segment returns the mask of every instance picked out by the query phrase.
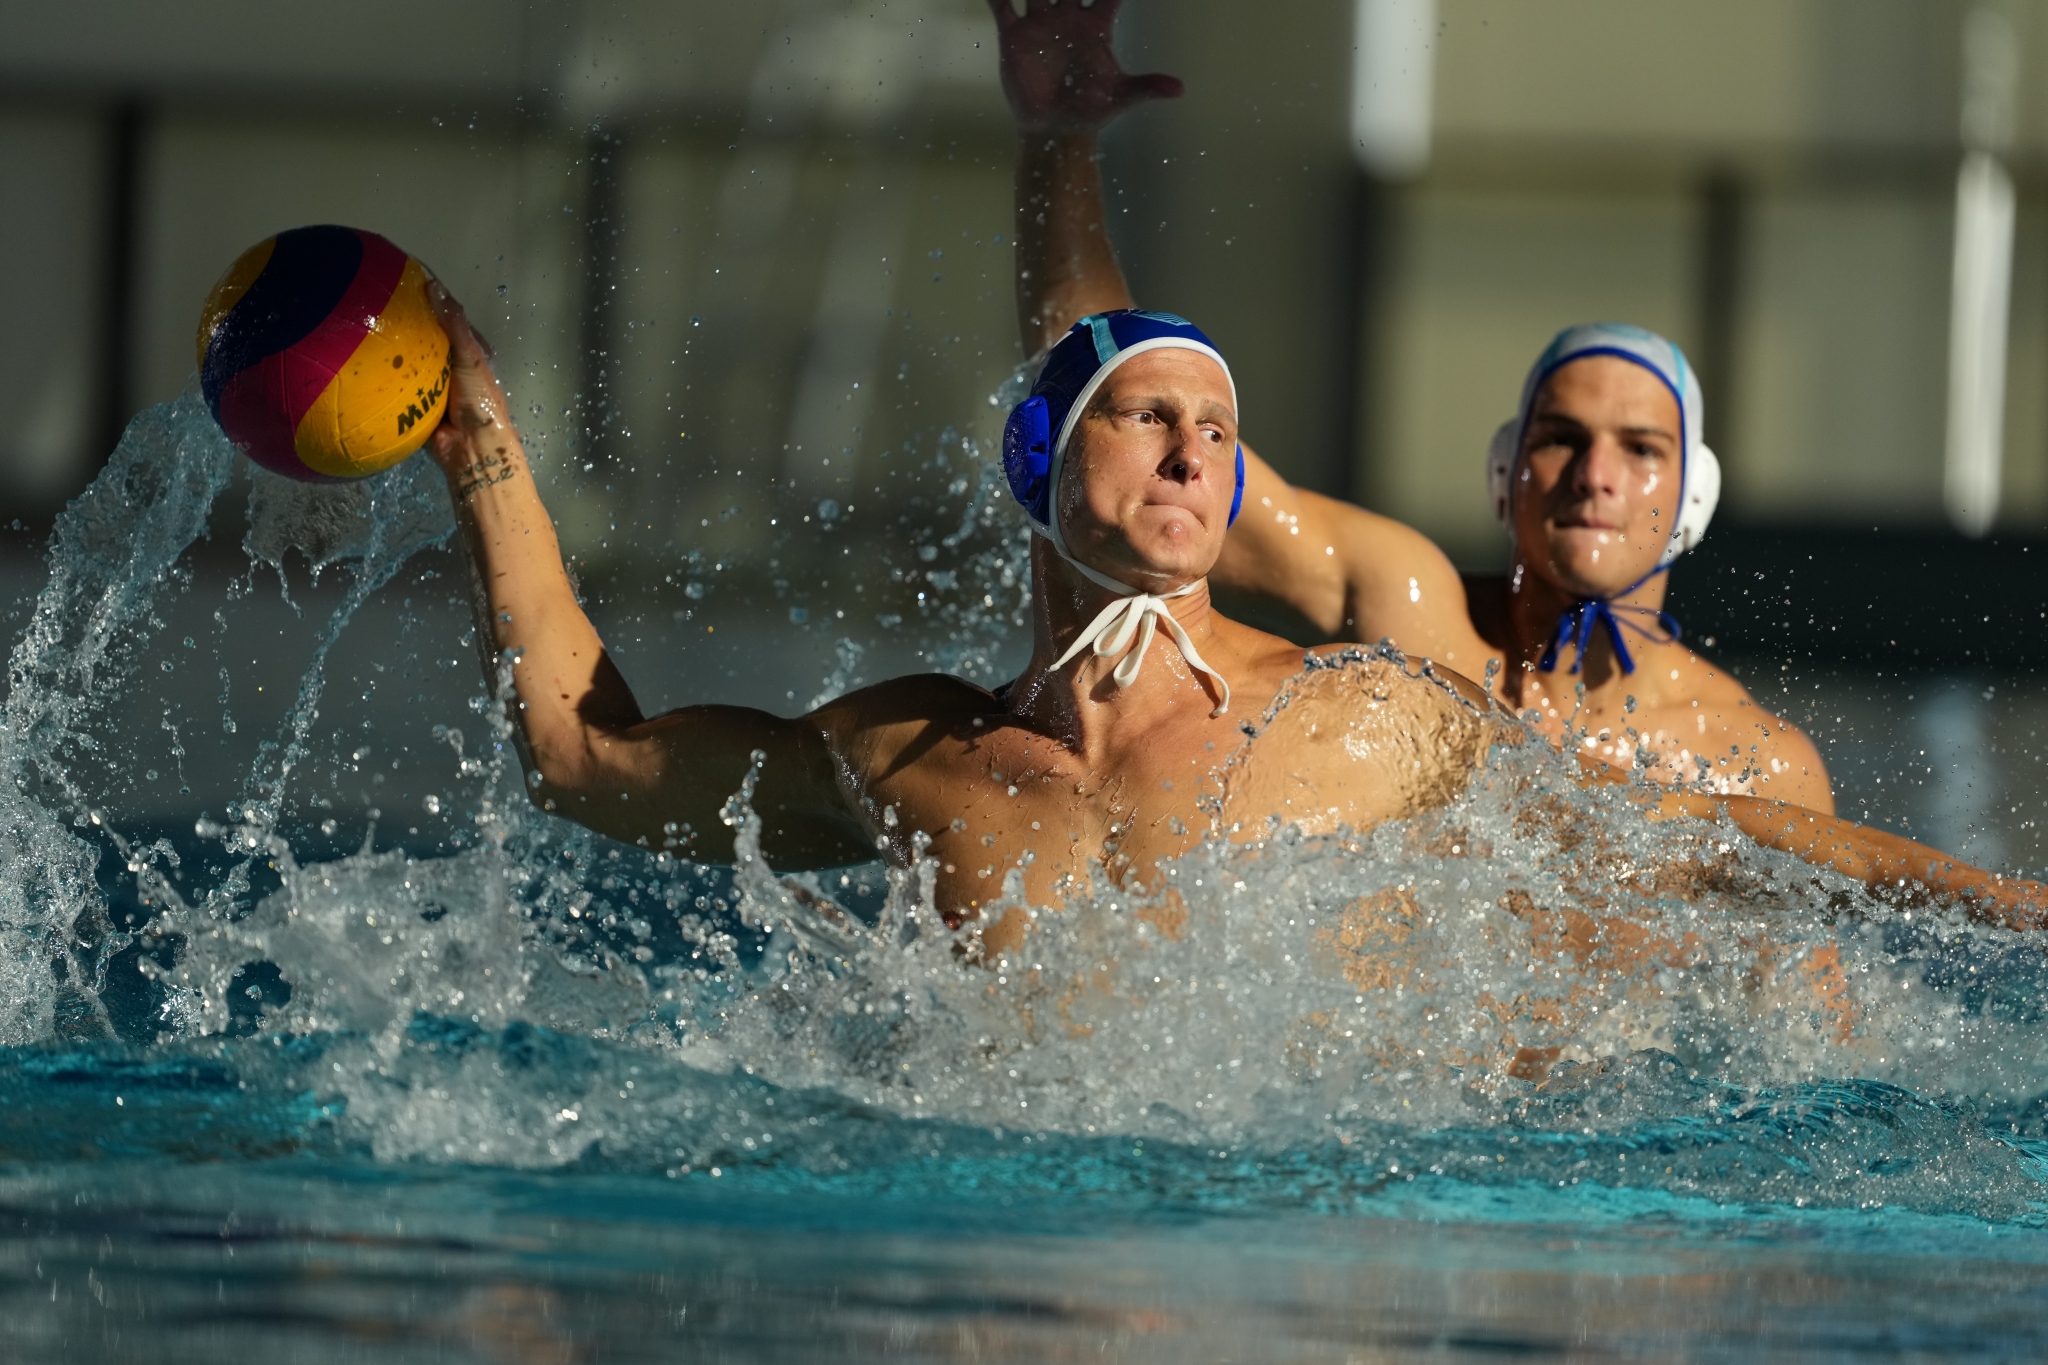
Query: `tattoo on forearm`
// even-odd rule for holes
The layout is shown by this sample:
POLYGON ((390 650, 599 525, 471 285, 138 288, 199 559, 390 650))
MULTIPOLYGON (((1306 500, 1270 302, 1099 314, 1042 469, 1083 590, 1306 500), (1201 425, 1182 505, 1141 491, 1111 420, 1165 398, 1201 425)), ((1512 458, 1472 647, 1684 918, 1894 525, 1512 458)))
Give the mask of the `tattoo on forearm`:
POLYGON ((455 496, 458 501, 466 501, 479 489, 510 480, 516 471, 513 461, 501 451, 493 453, 485 453, 456 473, 455 480, 455 496))

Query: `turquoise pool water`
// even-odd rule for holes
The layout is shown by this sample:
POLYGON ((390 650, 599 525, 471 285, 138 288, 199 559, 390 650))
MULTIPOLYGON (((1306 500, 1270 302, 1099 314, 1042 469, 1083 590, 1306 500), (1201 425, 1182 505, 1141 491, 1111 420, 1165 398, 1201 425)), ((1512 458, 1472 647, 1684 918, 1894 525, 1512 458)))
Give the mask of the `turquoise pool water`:
POLYGON ((1616 1195, 1551 1199, 1534 1190, 1490 1199, 1452 1188, 1386 1197, 1374 1213, 1344 1216, 1202 1214, 1141 1200, 880 1197, 674 1185, 596 1173, 399 1172, 301 1163, 232 1168, 56 1167, 6 1183, 0 1329, 13 1359, 203 1360, 231 1353, 291 1361, 790 1360, 1351 1360, 1541 1358, 1733 1359, 1934 1356, 2011 1360, 2038 1356, 2047 1272, 2036 1237, 2004 1227, 1913 1215, 1800 1215, 1616 1195))
MULTIPOLYGON (((544 1360, 807 1359, 1345 1359, 2041 1353, 2048 1046, 2040 951, 1909 899, 1879 899, 1703 824, 1642 825, 1619 794, 1583 794, 1534 746, 1500 753, 1457 806, 1365 837, 1199 850, 1172 869, 1188 930, 1159 936, 1113 885, 1087 887, 994 971, 963 968, 913 869, 780 877, 754 857, 727 871, 607 843, 536 815, 519 795, 498 699, 477 689, 451 576, 446 500, 424 470, 324 494, 260 483, 250 496, 247 574, 221 586, 195 567, 194 549, 241 474, 191 398, 145 413, 51 541, 47 581, 18 606, 0 756, 0 1228, 0 1333, 11 1359, 544 1360), (1662 947, 1559 950, 1570 913, 1624 913, 1662 947), (1849 1005, 1813 988, 1822 952, 1840 952, 1849 1005), (280 581, 296 595, 275 631, 253 613, 280 581), (1528 1047, 1558 1050, 1541 1081, 1510 1065, 1528 1047)), ((969 490, 936 573, 957 598, 932 638, 997 641, 1017 562, 995 502, 969 490)))

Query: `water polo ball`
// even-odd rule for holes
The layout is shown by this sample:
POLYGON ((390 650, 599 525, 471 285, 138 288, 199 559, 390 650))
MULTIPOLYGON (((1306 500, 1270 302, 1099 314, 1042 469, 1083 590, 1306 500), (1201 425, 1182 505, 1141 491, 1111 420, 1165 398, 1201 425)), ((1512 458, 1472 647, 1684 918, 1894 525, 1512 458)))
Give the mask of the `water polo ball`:
POLYGON ((440 421, 447 400, 449 343, 425 296, 428 274, 422 264, 379 234, 338 226, 313 226, 284 231, 243 253, 214 287, 204 304, 197 342, 202 391, 228 437, 259 465, 278 474, 313 482, 365 477, 391 467, 421 447, 440 421))

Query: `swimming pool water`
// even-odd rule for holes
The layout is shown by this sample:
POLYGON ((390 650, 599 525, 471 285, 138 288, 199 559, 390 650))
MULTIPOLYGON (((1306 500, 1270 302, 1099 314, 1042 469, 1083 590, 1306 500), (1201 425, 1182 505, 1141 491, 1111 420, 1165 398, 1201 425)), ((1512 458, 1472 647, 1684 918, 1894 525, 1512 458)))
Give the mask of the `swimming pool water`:
MULTIPOLYGON (((0 968, 0 1333, 14 1359, 852 1359, 1365 1359, 1499 1355, 2038 1354, 2048 1057, 2040 951, 1908 897, 1878 898, 1697 821, 1643 826, 1620 793, 1582 793, 1537 745, 1501 751, 1455 807, 1362 836, 1198 849, 1171 869, 1187 931, 1160 935, 1113 884, 1081 887, 1011 961, 964 969, 913 868, 778 877, 760 859, 743 801, 739 867, 710 870, 596 839, 534 813, 520 795, 499 695, 445 705, 419 679, 467 678, 471 652, 412 601, 445 594, 446 499, 421 469, 329 494, 255 486, 248 577, 221 589, 193 571, 192 547, 237 475, 233 458, 191 396, 144 415, 53 537, 47 584, 22 608, 1 735, 0 968), (322 589, 298 580, 288 662, 251 642, 250 595, 287 553, 326 565, 322 589), (1559 949, 1572 913, 1624 913, 1662 947, 1559 949), (1822 950, 1841 953, 1849 1006, 1812 989, 1822 950), (1514 1070, 1521 1047, 1559 1049, 1548 1076, 1514 1070), (398 597, 394 629, 361 629, 398 597)), ((1006 525, 971 493, 942 567, 964 602, 1016 589, 1006 525)))
POLYGON ((1079 1199, 944 1201, 675 1184, 594 1173, 410 1172, 315 1163, 161 1166, 113 1161, 19 1173, 0 1187, 0 1334, 12 1360, 201 1360, 232 1354, 291 1361, 786 1360, 1376 1360, 1522 1357, 1739 1359, 1928 1356, 2016 1360, 2040 1354, 2047 1274, 2038 1238, 1994 1225, 1912 1215, 1822 1216, 1637 1199, 1609 1191, 1488 1201, 1423 1185, 1364 1216, 1230 1215, 1079 1199))

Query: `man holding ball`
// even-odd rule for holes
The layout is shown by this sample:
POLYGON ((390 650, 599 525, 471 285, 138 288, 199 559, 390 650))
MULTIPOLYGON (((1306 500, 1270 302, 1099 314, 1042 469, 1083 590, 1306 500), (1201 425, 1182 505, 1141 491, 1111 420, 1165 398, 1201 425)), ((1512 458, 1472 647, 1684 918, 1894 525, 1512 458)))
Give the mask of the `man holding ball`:
MULTIPOLYGON (((707 704, 646 718, 574 595, 503 391, 461 310, 437 282, 430 296, 451 343, 449 404, 428 448, 445 473, 476 578, 480 638, 512 659, 517 699, 512 714, 535 802, 604 834, 716 862, 735 856, 725 805, 752 772, 763 856, 781 870, 841 866, 883 856, 901 868, 931 858, 936 906, 950 923, 978 922, 983 953, 1009 952, 1028 931, 1029 913, 1014 906, 990 923, 982 912, 1017 887, 1028 905, 1051 908, 1099 874, 1137 895, 1164 891, 1162 863, 1212 838, 1258 839, 1276 820, 1313 834, 1363 830, 1456 799, 1490 745, 1518 737, 1475 686, 1454 675, 1417 677, 1382 659, 1305 669, 1300 648, 1225 618, 1210 605, 1206 584, 1238 499, 1236 390, 1221 356, 1192 325, 1166 314, 1096 314, 1062 337, 1012 427, 1031 409, 1055 435, 1039 483, 1013 468, 1012 487, 1032 517, 1033 652, 1019 677, 995 693, 945 674, 901 678, 857 691, 799 717, 707 704), (1263 715, 1285 688, 1292 699, 1250 740, 1239 722, 1263 715)), ((1879 885, 1915 880, 1998 925, 2041 927, 2048 888, 1983 874, 1909 841, 1755 796, 1666 795, 1665 813, 1726 814, 1755 839, 1879 885)))

